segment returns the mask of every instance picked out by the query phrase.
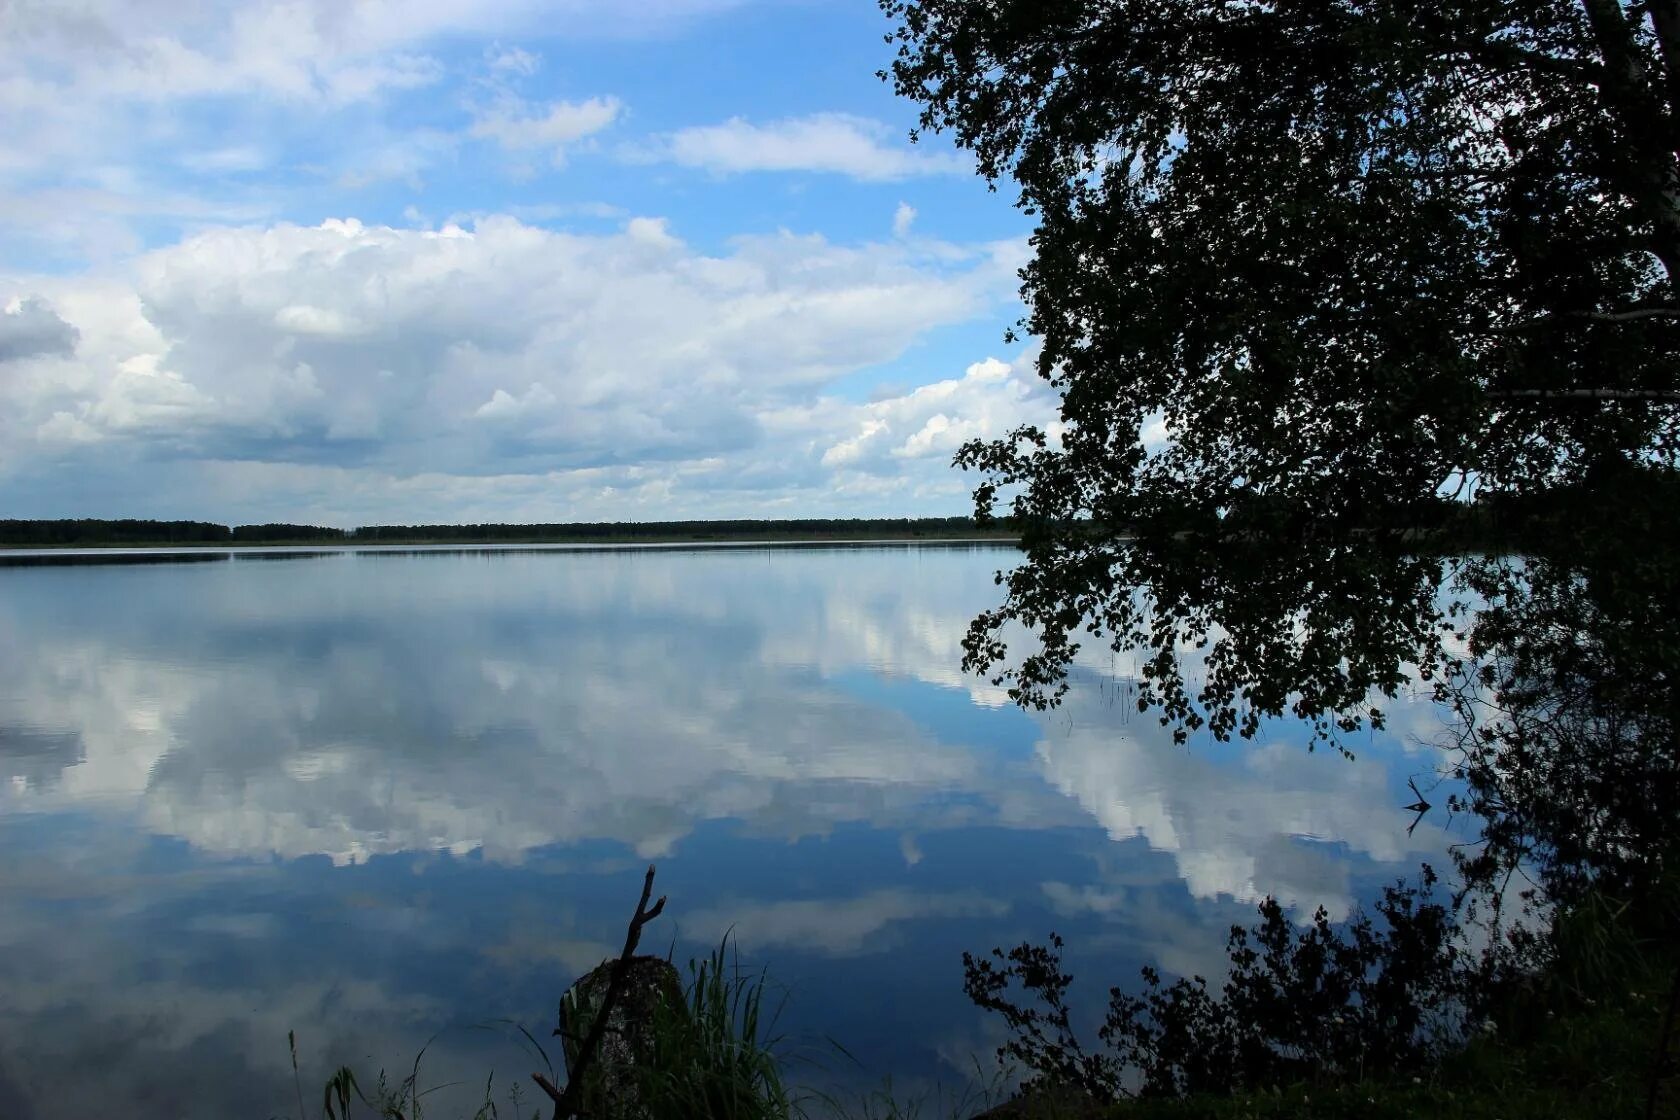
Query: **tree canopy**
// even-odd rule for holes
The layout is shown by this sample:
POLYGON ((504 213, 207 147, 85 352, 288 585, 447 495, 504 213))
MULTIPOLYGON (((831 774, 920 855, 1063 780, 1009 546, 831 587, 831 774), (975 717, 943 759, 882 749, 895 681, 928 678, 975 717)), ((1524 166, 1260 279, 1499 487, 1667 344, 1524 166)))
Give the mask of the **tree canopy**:
MULTIPOLYGON (((1423 546, 1440 527, 1441 496, 1596 494, 1585 510, 1676 466, 1680 323, 1680 0, 1274 0, 880 0, 899 51, 884 77, 921 107, 921 131, 949 132, 995 186, 1009 180, 1036 225, 1022 291, 1040 370, 1062 393, 1061 424, 963 448, 957 462, 985 473, 975 497, 982 515, 1006 506, 1025 534, 1026 562, 1005 576, 1006 598, 969 630, 967 664, 1007 682, 1023 704, 1053 704, 1082 637, 1139 655, 1140 707, 1154 705, 1176 729, 1252 734, 1261 717, 1293 709, 1328 736, 1381 716, 1368 699, 1443 669, 1457 622, 1440 609, 1448 558, 1423 546), (1025 657, 1004 647, 1008 623, 1025 623, 1038 641, 1025 657), (1180 649, 1205 644, 1202 678, 1187 684, 1180 649)), ((1586 534, 1587 521, 1552 522, 1566 534, 1586 534)))

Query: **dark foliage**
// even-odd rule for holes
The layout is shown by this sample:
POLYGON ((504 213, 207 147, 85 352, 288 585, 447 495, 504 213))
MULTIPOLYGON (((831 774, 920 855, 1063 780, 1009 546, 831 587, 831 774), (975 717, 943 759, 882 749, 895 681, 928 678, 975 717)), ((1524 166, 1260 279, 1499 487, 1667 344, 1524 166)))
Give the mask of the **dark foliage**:
POLYGON ((1250 5, 1194 0, 881 0, 900 50, 886 77, 920 107, 923 129, 949 132, 994 183, 1012 178, 1021 207, 1038 221, 1022 290, 1042 372, 1063 394, 1060 439, 1030 429, 963 448, 957 462, 987 475, 975 493, 980 514, 1007 507, 1021 525, 1028 561, 1005 576, 1005 601, 973 624, 965 661, 1007 683, 1023 704, 1054 703, 1077 645, 1094 637, 1140 658, 1139 702, 1179 730, 1250 735, 1264 716, 1294 711, 1327 737, 1382 715, 1369 702, 1444 660, 1438 590, 1450 567, 1405 532, 1455 485, 1494 497, 1585 484, 1607 464, 1676 465, 1680 262, 1680 1, 1550 0, 1522 5, 1473 0, 1336 0, 1250 5), (1207 643, 1205 675, 1189 680, 1176 650, 1183 641, 1207 643), (1012 621, 1029 627, 1038 643, 1021 657, 1000 636, 1012 621))
POLYGON ((46 545, 165 544, 228 543, 232 538, 228 526, 201 522, 181 521, 66 519, 62 520, 0 520, 0 545, 46 545))
POLYGON ((1680 833, 1680 530, 1673 475, 1639 468, 1563 496, 1512 554, 1463 563, 1462 583, 1480 606, 1466 630, 1467 655, 1450 664, 1440 692, 1460 717, 1455 769, 1468 788, 1453 803, 1484 821, 1484 840, 1461 861, 1469 883, 1491 887, 1518 873, 1533 878, 1547 907, 1570 907, 1593 891, 1624 900, 1672 937, 1680 931, 1663 905, 1647 905, 1670 895, 1680 833), (1619 495, 1613 506, 1601 500, 1604 493, 1619 495))
POLYGON ((344 530, 328 527, 283 523, 267 523, 258 525, 243 525, 232 527, 231 538, 234 543, 288 542, 342 542, 348 535, 344 530))
POLYGON ((1361 912, 1339 928, 1319 909, 1306 929, 1297 930, 1275 899, 1262 902, 1255 928, 1233 927, 1228 942, 1230 975, 1217 994, 1201 976, 1165 983, 1154 969, 1144 968, 1142 996, 1112 989, 1106 1019, 1097 1034, 1105 1050, 1086 1051, 1071 1023, 1067 997, 1072 978, 1062 970, 1060 938, 982 957, 965 954, 965 991, 977 1005, 1000 1014, 1014 1034, 998 1054, 1023 1064, 1044 1082, 1075 1086, 1102 1101, 1124 1096, 1164 1097, 1233 1092, 1280 1085, 1360 1080, 1423 1068, 1464 1037, 1481 1013, 1478 965, 1461 953, 1451 911, 1430 898, 1436 878, 1426 866, 1421 888, 1391 885, 1375 907, 1382 923, 1361 912), (1037 1004, 1017 1004, 1012 987, 1037 1004))
POLYGON ((1095 639, 1137 659, 1137 700, 1177 734, 1252 735, 1265 717, 1293 712, 1327 741, 1383 716, 1376 704, 1420 678, 1458 715, 1456 806, 1487 822, 1480 843, 1460 853, 1465 891, 1488 917, 1510 879, 1532 875, 1533 923, 1474 966, 1454 949, 1455 923, 1444 908, 1392 890, 1378 909, 1390 926, 1314 924, 1297 937, 1271 903, 1253 934, 1234 931, 1227 987, 1145 974, 1145 995, 1114 993, 1099 1055, 1082 1051, 1070 1030, 1059 942, 968 962, 969 994, 1014 1028, 1006 1051, 1044 1076, 1113 1097, 1131 1075, 1145 1094, 1169 1095, 1389 1074, 1432 1061, 1436 1022, 1522 1005, 1523 972, 1580 958, 1571 930, 1608 899, 1666 988, 1679 927, 1671 905, 1679 819, 1680 605, 1680 1, 1290 0, 1265 5, 1183 0, 881 0, 900 51, 885 77, 920 106, 923 130, 950 132, 993 184, 1010 178, 1037 226, 1022 289, 1043 375, 1062 393, 1061 433, 1024 430, 964 447, 956 461, 985 475, 974 496, 980 518, 1006 508, 1021 529, 1026 562, 998 578, 1006 597, 970 627, 964 660, 1032 707, 1056 703, 1080 641, 1095 639), (1036 639, 1024 655, 1001 638, 1017 622, 1036 639), (1011 982, 1039 1000, 1037 1008, 1011 1002, 1011 982))

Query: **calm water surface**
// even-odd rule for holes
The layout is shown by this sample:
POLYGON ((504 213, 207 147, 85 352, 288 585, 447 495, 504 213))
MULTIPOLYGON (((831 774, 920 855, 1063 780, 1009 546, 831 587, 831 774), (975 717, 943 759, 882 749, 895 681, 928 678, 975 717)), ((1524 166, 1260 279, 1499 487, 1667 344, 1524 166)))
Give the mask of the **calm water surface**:
POLYGON ((1030 716, 957 669, 965 622, 998 595, 990 577, 1016 555, 991 546, 305 554, 198 562, 0 565, 0 1117, 89 1115, 259 1117, 296 1113, 286 1035, 297 1031, 307 1101, 336 1065, 404 1067, 431 1037, 424 1080, 522 1080, 541 1063, 510 1039, 509 1020, 546 1039, 561 989, 615 949, 650 859, 671 902, 643 945, 686 961, 733 931, 746 963, 766 967, 787 994, 781 1022, 808 1080, 847 1085, 959 1083, 999 1037, 962 996, 960 953, 1060 931, 1092 999, 1148 962, 1178 972, 1219 970, 1225 930, 1265 894, 1339 915, 1448 843, 1430 818, 1407 836, 1407 778, 1432 773, 1439 717, 1425 704, 1398 705, 1391 732, 1361 740, 1357 762, 1307 750, 1301 728, 1277 723, 1254 744, 1172 746, 1168 734, 1130 710, 1124 667, 1093 656, 1062 710, 1030 716))

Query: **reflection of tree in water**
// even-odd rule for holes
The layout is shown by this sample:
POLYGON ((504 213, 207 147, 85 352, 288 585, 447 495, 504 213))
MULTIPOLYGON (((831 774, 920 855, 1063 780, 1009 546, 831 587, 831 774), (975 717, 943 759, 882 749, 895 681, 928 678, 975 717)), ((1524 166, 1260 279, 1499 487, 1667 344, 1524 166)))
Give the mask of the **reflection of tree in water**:
MULTIPOLYGON (((1006 577, 1004 601, 970 628, 965 659, 1031 706, 1056 702, 1080 643, 1095 638, 1141 660, 1138 702, 1183 737, 1200 728, 1246 738, 1284 711, 1312 721, 1320 741, 1342 746, 1415 676, 1432 681, 1460 724, 1453 755, 1485 833, 1458 865, 1467 887, 1494 901, 1508 876, 1533 876, 1540 912, 1561 920, 1610 898, 1625 933, 1671 941, 1674 909, 1666 904, 1680 814, 1676 777, 1680 485, 1680 202, 1673 122, 1680 113, 1680 4, 1601 1, 1516 5, 1365 3, 1247 5, 1078 0, 1058 5, 882 0, 901 49, 888 77, 921 108, 923 128, 950 130, 991 182, 1011 178, 1037 227, 1022 289, 1043 375, 1063 394, 1060 426, 965 446, 957 462, 985 473, 975 497, 981 515, 1004 506, 1022 532, 1027 561, 1006 577), (1005 625, 1024 624, 1037 643, 1011 661, 1005 625), (1469 605, 1441 611, 1443 586, 1469 605)), ((1009 966, 1044 995, 1056 989, 1056 962, 1022 955, 1009 966)), ((1191 993, 1159 1012, 1195 1035, 1191 993)), ((1538 937, 1543 965, 1564 951, 1559 937, 1538 937)))
POLYGON ((1467 632, 1468 657, 1452 665, 1441 689, 1460 720, 1456 759, 1470 791, 1458 801, 1485 820, 1484 844, 1461 862, 1472 882, 1487 884, 1516 872, 1533 873, 1550 904, 1568 906, 1594 891, 1632 900, 1664 886, 1680 831, 1680 746, 1676 742, 1676 669, 1680 667, 1680 556, 1673 477, 1638 470, 1602 490, 1563 494, 1553 509, 1510 541, 1522 558, 1483 558, 1461 564, 1460 580, 1482 605, 1467 632))

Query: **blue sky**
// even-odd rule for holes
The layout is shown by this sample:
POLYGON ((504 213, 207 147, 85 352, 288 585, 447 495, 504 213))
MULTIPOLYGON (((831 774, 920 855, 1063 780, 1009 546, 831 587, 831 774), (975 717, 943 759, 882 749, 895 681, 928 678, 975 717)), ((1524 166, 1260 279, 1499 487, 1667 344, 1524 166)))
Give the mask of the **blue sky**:
POLYGON ((886 21, 869 0, 563 0, 524 2, 294 0, 210 5, 160 0, 23 0, 0 8, 0 517, 143 516, 362 524, 376 522, 904 515, 965 513, 970 485, 949 463, 962 440, 1055 420, 1055 395, 1033 374, 1030 348, 1004 342, 1031 226, 944 136, 908 142, 915 111, 874 75, 891 58, 886 21))

